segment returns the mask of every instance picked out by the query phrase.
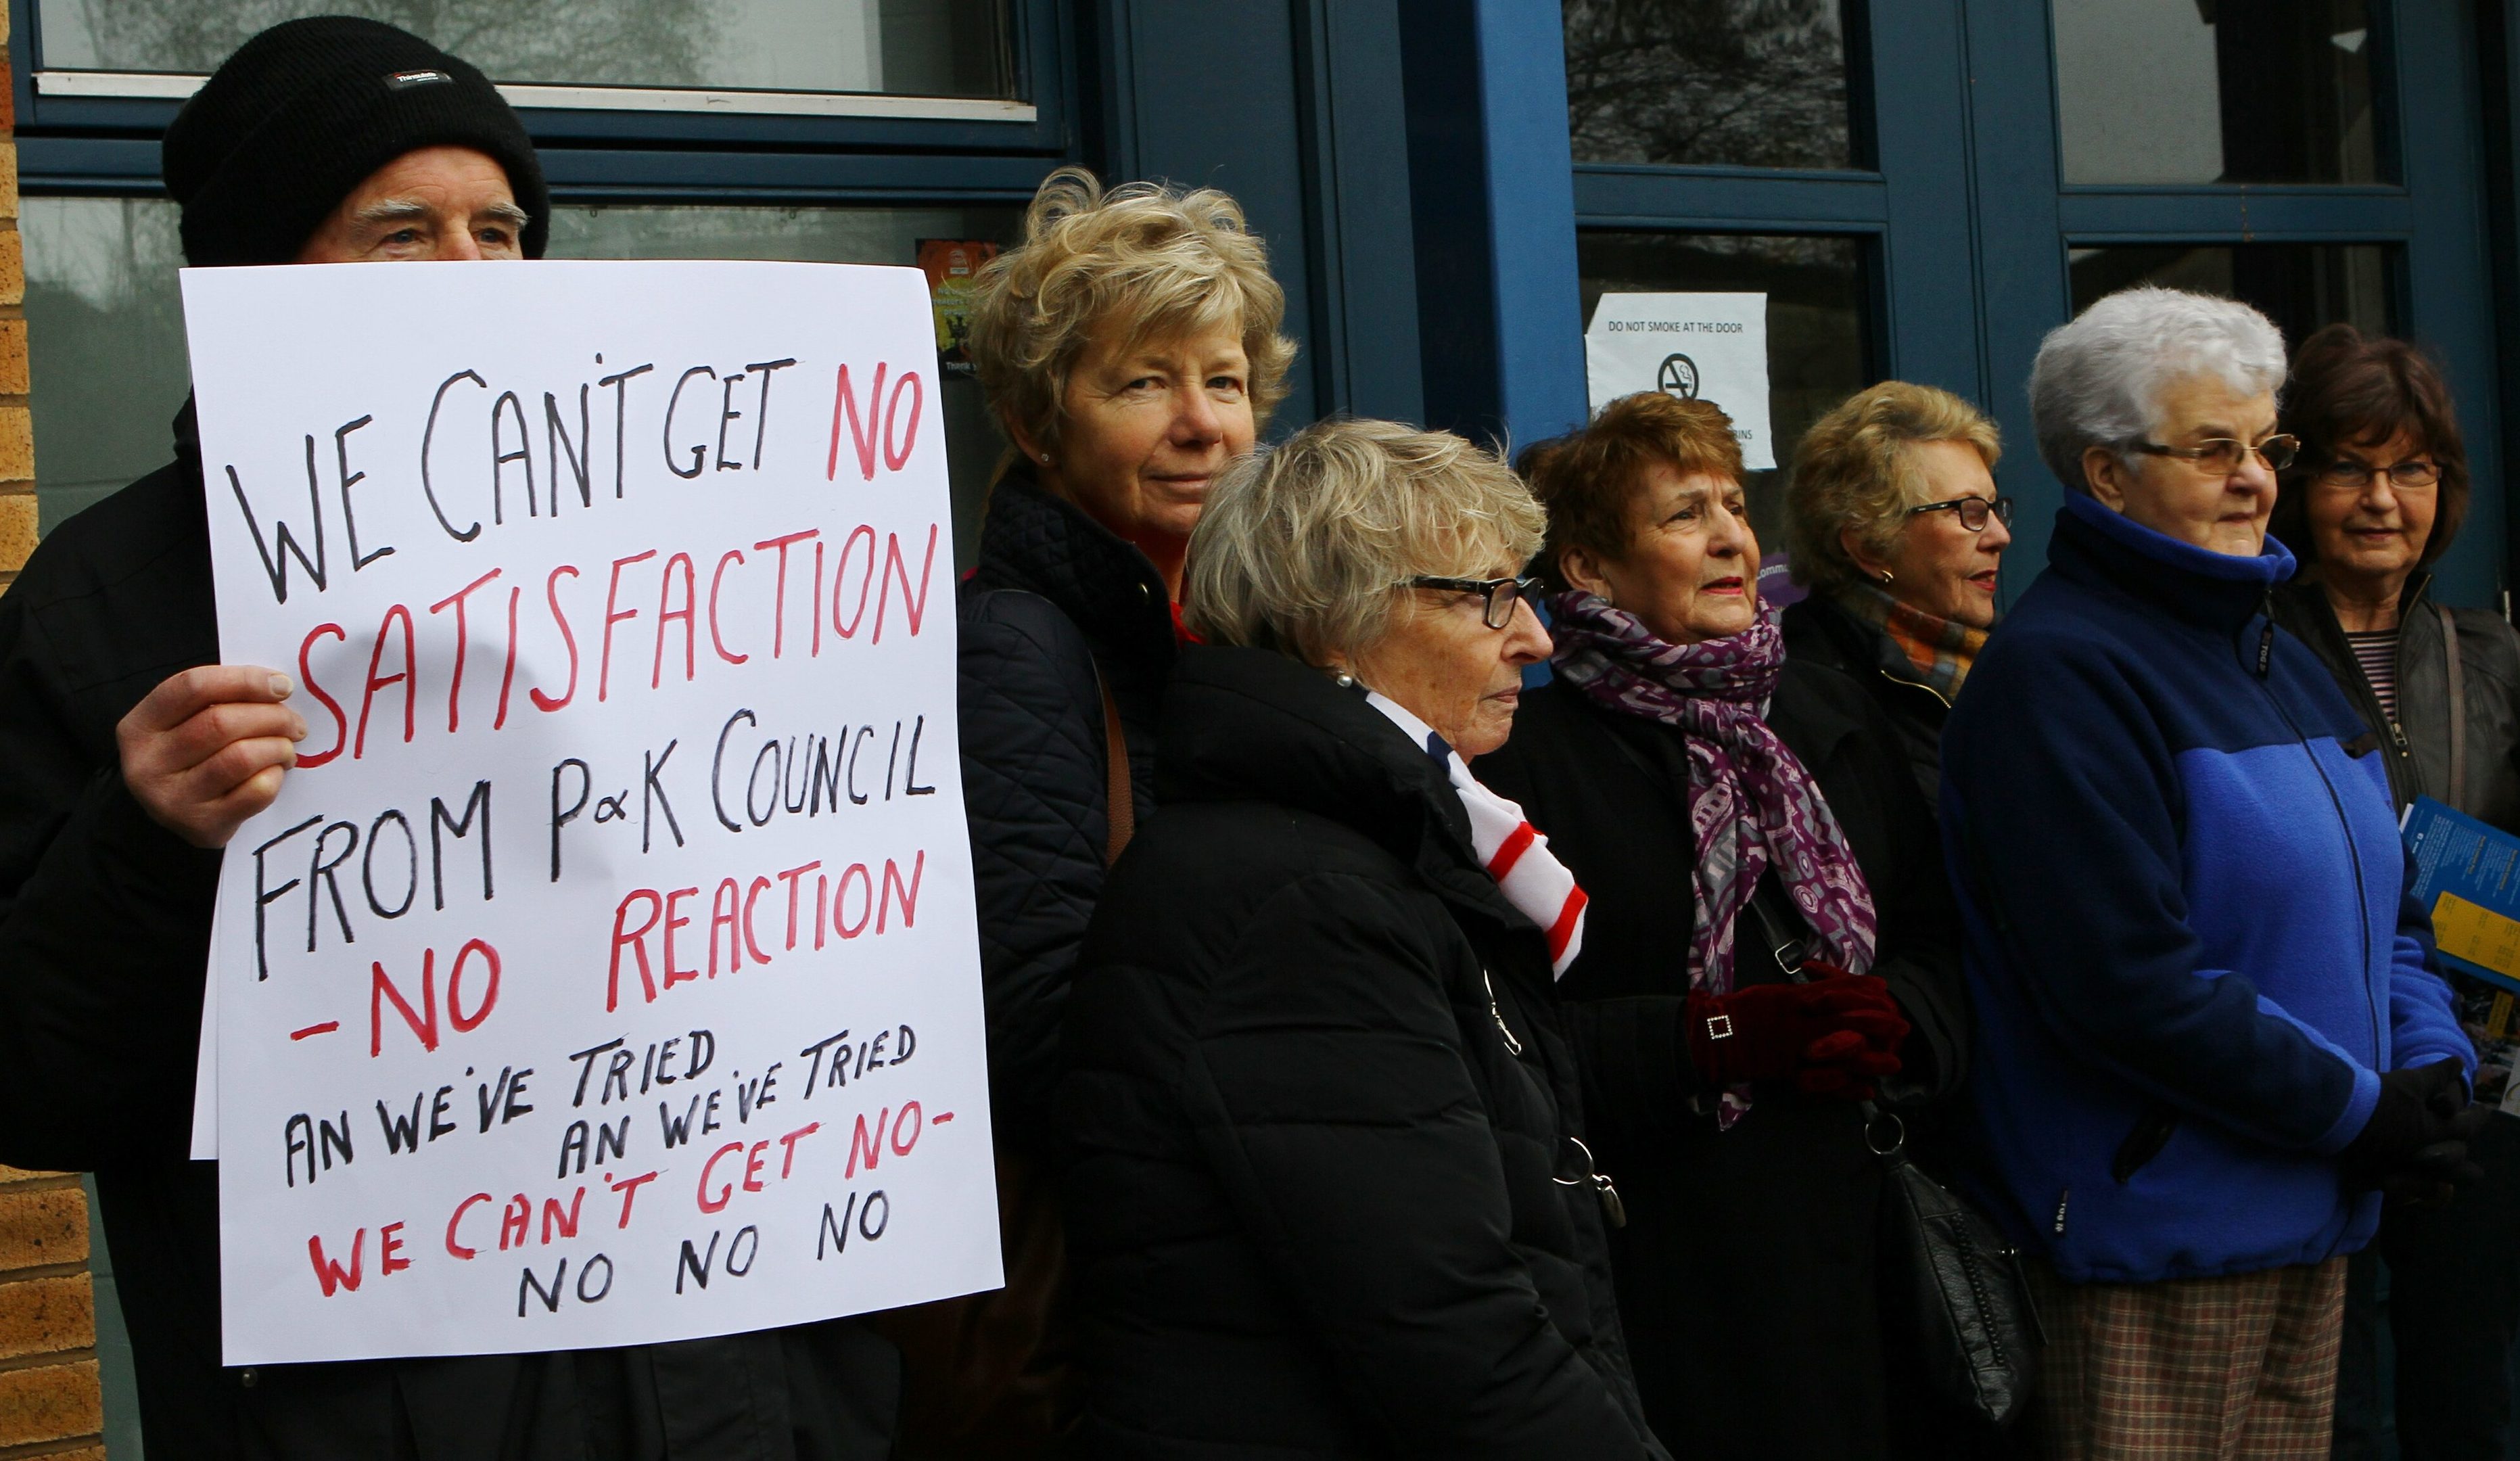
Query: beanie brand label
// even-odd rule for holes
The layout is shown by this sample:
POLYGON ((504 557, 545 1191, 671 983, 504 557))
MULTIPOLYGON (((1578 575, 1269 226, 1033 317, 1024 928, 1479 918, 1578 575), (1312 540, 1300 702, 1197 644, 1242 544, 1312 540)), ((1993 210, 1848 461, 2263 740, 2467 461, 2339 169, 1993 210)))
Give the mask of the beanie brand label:
POLYGON ((417 69, 390 73, 383 79, 390 89, 398 91, 428 84, 451 83, 454 78, 446 71, 435 69, 417 69))

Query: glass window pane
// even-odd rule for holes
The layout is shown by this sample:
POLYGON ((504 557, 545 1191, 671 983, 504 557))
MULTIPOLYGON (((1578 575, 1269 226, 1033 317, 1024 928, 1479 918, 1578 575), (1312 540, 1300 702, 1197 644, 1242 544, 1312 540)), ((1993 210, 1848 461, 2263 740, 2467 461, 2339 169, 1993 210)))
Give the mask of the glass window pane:
POLYGON ((1578 161, 1831 168, 1858 166, 1850 124, 1843 0, 1563 0, 1563 28, 1574 159, 1578 161))
POLYGON ((171 423, 190 387, 177 279, 182 262, 176 205, 163 200, 24 198, 21 212, 40 532, 171 459, 171 423))
POLYGON ((2382 180, 2383 161, 2375 134, 2370 0, 2052 0, 2064 181, 2073 184, 2281 183, 2364 183, 2382 180))
POLYGON ((2325 324, 2343 321, 2370 334, 2392 334, 2392 247, 2379 245, 2251 244, 2247 245, 2113 246, 2070 251, 2070 274, 2075 311, 2119 289, 2142 282, 2238 298, 2262 310, 2278 326, 2290 345, 2325 324))
POLYGON ((252 34, 283 21, 308 15, 356 14, 389 22, 434 41, 501 82, 853 92, 985 98, 1012 97, 1007 0, 35 0, 45 68, 206 73, 252 34))
MULTIPOLYGON (((190 388, 176 273, 181 261, 175 205, 156 200, 28 198, 22 205, 40 528, 44 529, 169 460, 171 420, 190 388)), ((555 257, 661 258, 750 258, 916 264, 924 240, 1008 245, 1020 229, 1020 211, 1011 207, 904 209, 652 205, 563 206, 556 210, 550 253, 555 257)), ((948 366, 941 387, 954 502, 954 536, 960 567, 970 566, 980 510, 1003 444, 975 380, 948 366)))
POLYGON ((1771 425, 1780 470, 1746 473, 1745 485, 1751 519, 1768 563, 1782 563, 1782 469, 1805 432, 1820 416, 1869 382, 1867 251, 1859 240, 1841 237, 1759 236, 1586 231, 1579 234, 1579 263, 1586 323, 1604 293, 1754 292, 1767 295, 1771 425))

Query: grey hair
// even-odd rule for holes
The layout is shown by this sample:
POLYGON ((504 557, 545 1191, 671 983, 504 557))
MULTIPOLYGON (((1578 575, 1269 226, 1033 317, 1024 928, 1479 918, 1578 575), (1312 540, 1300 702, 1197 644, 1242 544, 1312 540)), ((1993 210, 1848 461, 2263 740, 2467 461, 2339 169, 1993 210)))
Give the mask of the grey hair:
POLYGON ((2089 492, 2082 461, 2086 450, 2097 445, 2125 459, 2155 426, 2165 390, 2183 380, 2212 375, 2244 394, 2274 392, 2288 373, 2281 332, 2259 310, 2229 298, 2143 285, 2109 295, 2045 337, 2031 372, 2028 388, 2039 449, 2049 470, 2072 491, 2089 492))
POLYGON ((1503 557, 1516 572, 1541 549, 1546 518, 1526 486, 1499 457, 1452 434, 1423 432, 1386 421, 1331 418, 1235 463, 1214 486, 1190 541, 1181 611, 1188 629, 1212 643, 1272 648, 1319 665, 1362 652, 1388 631, 1408 579, 1416 575, 1487 576, 1503 557))

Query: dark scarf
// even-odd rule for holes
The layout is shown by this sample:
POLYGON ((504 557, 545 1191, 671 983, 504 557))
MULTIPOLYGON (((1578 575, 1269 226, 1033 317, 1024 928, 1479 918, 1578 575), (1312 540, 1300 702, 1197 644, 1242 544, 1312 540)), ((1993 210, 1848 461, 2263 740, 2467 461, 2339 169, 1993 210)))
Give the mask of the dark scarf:
POLYGON ((1784 660, 1775 610, 1762 602, 1755 623, 1741 634, 1686 645, 1670 645, 1651 634, 1636 616, 1579 589, 1552 598, 1555 672, 1600 706, 1676 727, 1685 733, 1690 772, 1687 801, 1697 854, 1694 875, 1695 923, 1687 963, 1690 988, 1725 993, 1734 986, 1735 926, 1761 877, 1773 865, 1828 961, 1854 974, 1869 971, 1875 952, 1876 917, 1868 887, 1837 821, 1807 770, 1763 719, 1784 660))

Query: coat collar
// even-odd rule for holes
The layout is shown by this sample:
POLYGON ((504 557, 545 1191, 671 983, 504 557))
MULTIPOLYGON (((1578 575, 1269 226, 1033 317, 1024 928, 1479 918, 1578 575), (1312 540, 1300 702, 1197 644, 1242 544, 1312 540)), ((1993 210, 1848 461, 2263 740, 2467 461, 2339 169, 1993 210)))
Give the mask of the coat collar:
POLYGON ((1159 573, 1144 554, 1069 502, 1044 488, 1027 464, 1019 460, 1003 475, 993 489, 983 524, 973 581, 978 588, 1025 590, 1051 600, 1098 645, 1115 648, 1125 655, 1168 662, 1175 642, 1169 596, 1159 573))
POLYGON ((2270 534, 2260 554, 2248 557, 2220 554, 2167 536, 2105 507, 2085 493, 2069 493, 2058 513, 2049 550, 2049 564, 2070 580, 2102 582, 2182 619, 2209 627, 2236 629, 2264 611, 2273 586, 2292 576, 2296 560, 2285 546, 2270 534))
POLYGON ((1158 800, 1166 802, 1260 800, 1295 807, 1354 828, 1419 872, 1441 896, 1509 925, 1524 924, 1477 863, 1461 799, 1433 758, 1355 690, 1339 687, 1320 671, 1271 650, 1191 645, 1183 649, 1169 688, 1157 763, 1158 800))

